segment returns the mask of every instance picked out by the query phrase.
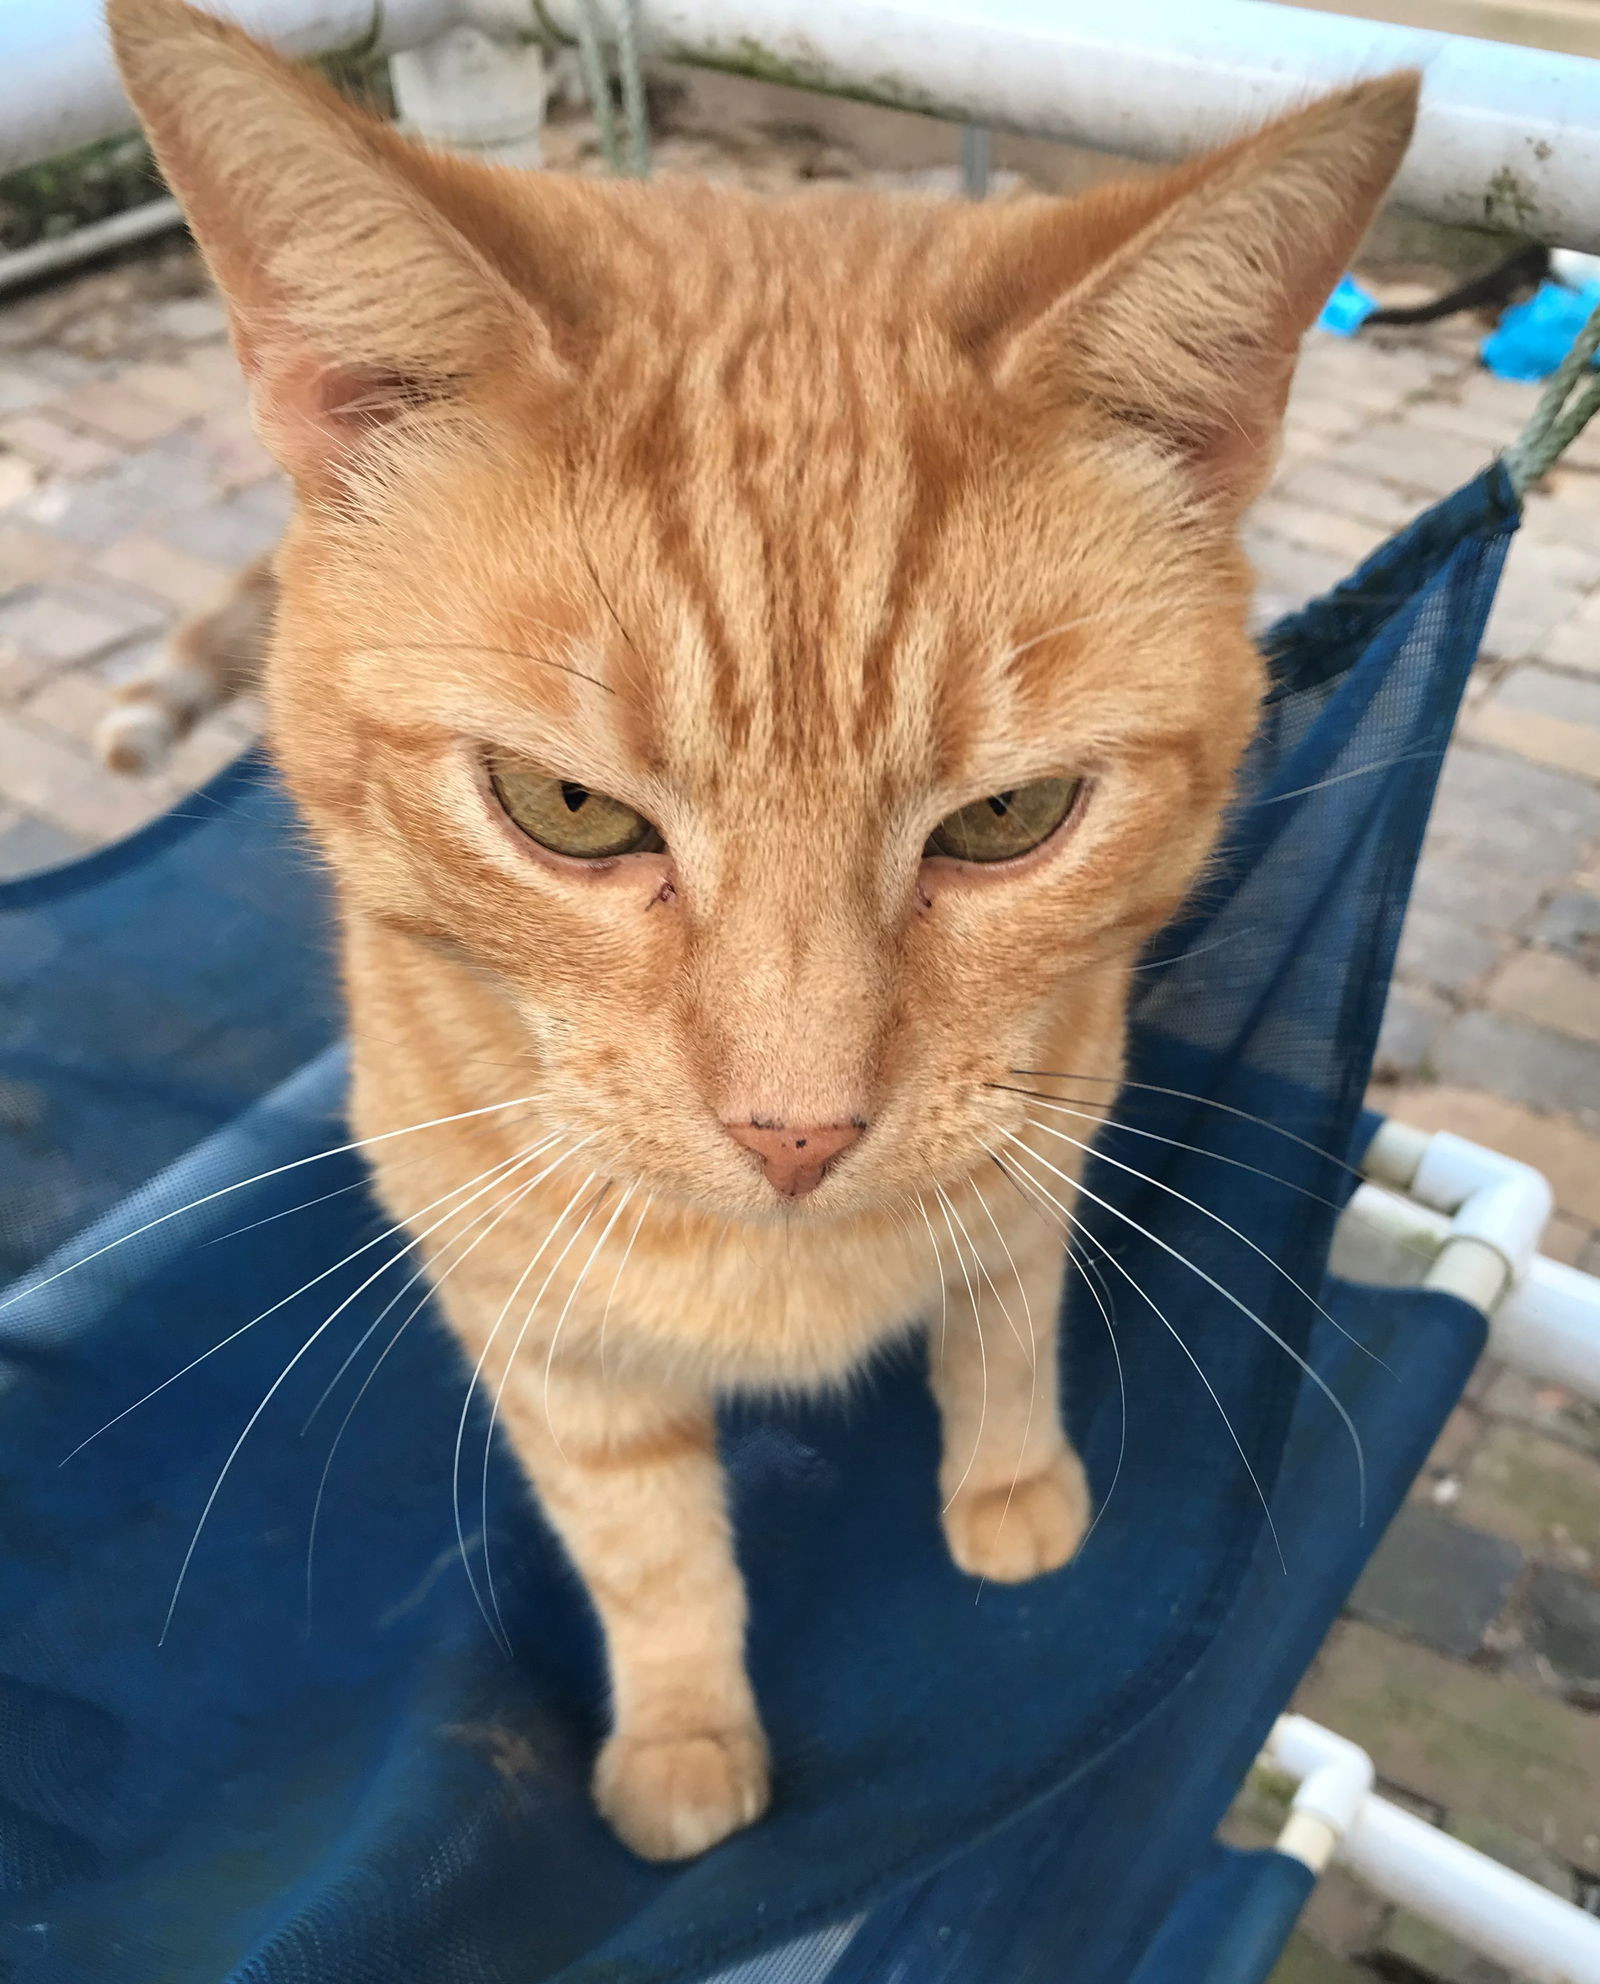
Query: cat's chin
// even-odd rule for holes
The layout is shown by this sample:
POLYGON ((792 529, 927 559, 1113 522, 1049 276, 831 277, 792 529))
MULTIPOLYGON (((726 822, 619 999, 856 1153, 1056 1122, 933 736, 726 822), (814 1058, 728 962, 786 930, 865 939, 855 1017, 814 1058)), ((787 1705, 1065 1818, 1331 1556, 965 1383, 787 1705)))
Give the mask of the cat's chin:
POLYGON ((890 1223, 895 1217, 891 1197, 854 1192, 836 1196, 821 1191, 802 1197, 785 1197, 773 1192, 752 1202, 711 1191, 663 1191, 657 1194, 657 1204, 676 1206, 684 1215, 704 1217, 722 1226, 793 1229, 797 1227, 842 1228, 865 1224, 890 1223))
POLYGON ((940 1191, 959 1195, 967 1189, 976 1168, 954 1168, 946 1174, 923 1173, 917 1180, 884 1184, 841 1180, 836 1187, 829 1180, 813 1192, 796 1198, 768 1190, 745 1197, 717 1188, 662 1184, 642 1177, 634 1189, 642 1196, 648 1190, 656 1207, 673 1209, 688 1220, 707 1220, 716 1226, 793 1232, 810 1228, 841 1235, 853 1231, 903 1227, 908 1217, 920 1224, 914 1209, 919 1194, 936 1207, 940 1191))

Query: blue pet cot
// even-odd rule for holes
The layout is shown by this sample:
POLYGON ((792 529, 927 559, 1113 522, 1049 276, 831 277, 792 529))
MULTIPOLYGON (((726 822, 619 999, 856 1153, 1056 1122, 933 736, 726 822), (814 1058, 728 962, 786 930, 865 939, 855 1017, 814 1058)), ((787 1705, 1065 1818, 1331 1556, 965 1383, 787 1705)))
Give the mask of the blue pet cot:
MULTIPOLYGON (((368 1330, 410 1269, 397 1261, 298 1358, 313 1331, 392 1251, 340 1122, 343 1074, 318 880, 266 769, 252 758, 124 846, 0 891, 0 1238, 17 1281, 0 1314, 0 1977, 53 1984, 647 1984, 716 1978, 724 1984, 1120 1984, 1264 1976, 1312 1877, 1284 1855, 1226 1855, 1210 1843, 1219 1818, 1428 1451, 1483 1345, 1483 1316, 1451 1295, 1356 1286, 1326 1273, 1330 1236, 1373 1124, 1361 1107, 1401 919, 1433 789, 1520 503, 1498 463, 1266 638, 1273 683, 1224 852, 1195 904, 1141 964, 1130 1076, 1088 1176, 1069 1304, 1066 1406, 1103 1510, 1077 1562, 1032 1586, 981 1589, 951 1568, 938 1527, 934 1419, 919 1369, 886 1367, 848 1408, 739 1405, 722 1430, 752 1608, 751 1663, 775 1750, 772 1815, 695 1863, 664 1869, 635 1861, 591 1812, 585 1783, 606 1712, 595 1631, 581 1590, 498 1448, 468 1551, 491 1556, 512 1657, 484 1626, 457 1548, 450 1466, 466 1371, 433 1318, 368 1330)), ((1046 1070, 1026 1082, 1068 1106, 1091 1092, 1046 1070)))

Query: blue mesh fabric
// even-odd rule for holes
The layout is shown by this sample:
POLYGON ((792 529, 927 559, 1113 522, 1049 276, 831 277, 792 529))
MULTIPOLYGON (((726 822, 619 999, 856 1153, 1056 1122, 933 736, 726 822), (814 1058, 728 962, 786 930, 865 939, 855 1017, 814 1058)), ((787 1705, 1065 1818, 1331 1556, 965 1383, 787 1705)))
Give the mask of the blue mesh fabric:
MULTIPOLYGON (((449 1469, 465 1371, 429 1319, 402 1337, 351 1421, 327 1481, 310 1574, 306 1540, 338 1410, 300 1427, 404 1268, 355 1303, 290 1370, 229 1471, 160 1644, 176 1574, 224 1459, 289 1359, 380 1255, 364 1255, 239 1335, 59 1466, 103 1422, 381 1229, 353 1159, 335 1156, 234 1193, 226 1187, 334 1144, 343 1064, 334 1048, 113 1210, 45 1272, 196 1198, 206 1202, 25 1295, 1 1314, 0 1475, 9 1519, 0 1564, 0 1972, 42 1984, 567 1984, 700 1978, 837 1979, 1126 1979, 1247 1757, 1425 1449, 1476 1349, 1475 1325, 1453 1303, 1329 1288, 1323 1264, 1349 1152, 1431 787, 1516 515, 1496 469, 1386 546, 1350 583, 1273 634, 1274 691, 1225 851, 1194 907, 1144 961, 1130 1085, 1087 1181, 1110 1325, 1078 1279, 1069 1293, 1067 1411, 1106 1509, 1077 1563, 1036 1586, 978 1591, 950 1567, 938 1532, 933 1414, 913 1360, 885 1370, 849 1405, 730 1411, 723 1434, 752 1606, 751 1661, 774 1743, 779 1800, 766 1822, 684 1869, 642 1867, 594 1819, 583 1789, 605 1702, 585 1598, 500 1452, 490 1460, 487 1538, 516 1659, 497 1654, 457 1561, 449 1469), (1310 1351, 1367 1441, 1371 1522, 1361 1529, 1347 1429, 1294 1360, 1310 1351), (1323 1324, 1296 1280, 1395 1361, 1419 1353, 1401 1389, 1323 1324), (1262 1519, 1271 1492, 1287 1571, 1262 1519)), ((237 1009, 256 1013, 262 1044, 325 1013, 312 940, 294 932, 282 828, 253 782, 208 827, 229 889, 264 876, 259 922, 188 920, 148 876, 179 844, 157 838, 87 883, 7 905, 50 961, 50 1008, 0 1066, 25 1069, 47 1112, 73 1086, 113 982, 98 960, 109 945, 197 1038, 237 1009)), ((188 1080, 182 1048, 123 1029, 100 1089, 121 1106, 88 1194, 144 1178, 153 1160, 121 1084, 138 1083, 156 1122, 188 1080)), ((267 1050, 232 1071, 263 1088, 278 1070, 267 1050)), ((1064 1099, 1086 1094, 1063 1070, 1037 1084, 1064 1099)), ((96 1144, 86 1127, 70 1151, 85 1176, 96 1144)))
POLYGON ((252 754, 133 839, 63 868, 0 885, 0 1281, 12 1279, 325 1047, 338 1027, 318 880, 285 800, 252 754))

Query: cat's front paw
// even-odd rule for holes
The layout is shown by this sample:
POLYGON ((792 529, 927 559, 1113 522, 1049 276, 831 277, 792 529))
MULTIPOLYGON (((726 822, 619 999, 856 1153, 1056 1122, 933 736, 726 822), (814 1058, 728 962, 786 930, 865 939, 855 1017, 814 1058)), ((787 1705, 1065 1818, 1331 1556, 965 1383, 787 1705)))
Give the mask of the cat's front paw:
POLYGON ((957 1491, 943 1517, 951 1557, 962 1571, 997 1582, 1021 1582, 1057 1569, 1069 1561, 1081 1543, 1091 1517, 1087 1479, 1076 1455, 1067 1449, 1039 1471, 1004 1486, 957 1491))
POLYGON ((724 1729, 657 1737, 617 1732, 600 1752, 594 1779, 595 1803, 624 1843, 645 1860, 664 1861, 692 1858, 761 1817, 771 1799, 766 1742, 759 1726, 753 1723, 724 1729))

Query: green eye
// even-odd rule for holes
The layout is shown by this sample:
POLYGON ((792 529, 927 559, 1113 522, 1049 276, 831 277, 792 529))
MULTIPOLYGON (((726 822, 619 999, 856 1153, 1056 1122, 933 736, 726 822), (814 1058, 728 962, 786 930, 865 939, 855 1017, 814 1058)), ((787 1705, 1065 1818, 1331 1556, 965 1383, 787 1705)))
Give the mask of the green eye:
POLYGON ((1071 813, 1086 783, 1082 778, 1048 778, 972 802, 945 818, 929 837, 923 853, 975 863, 991 863, 1017 857, 1037 847, 1057 829, 1071 813))
POLYGON ((661 851, 665 844, 656 828, 642 815, 619 800, 590 790, 582 784, 541 773, 513 759, 490 755, 487 768, 494 793, 506 815, 522 831, 545 848, 576 859, 599 861, 631 853, 661 851))

